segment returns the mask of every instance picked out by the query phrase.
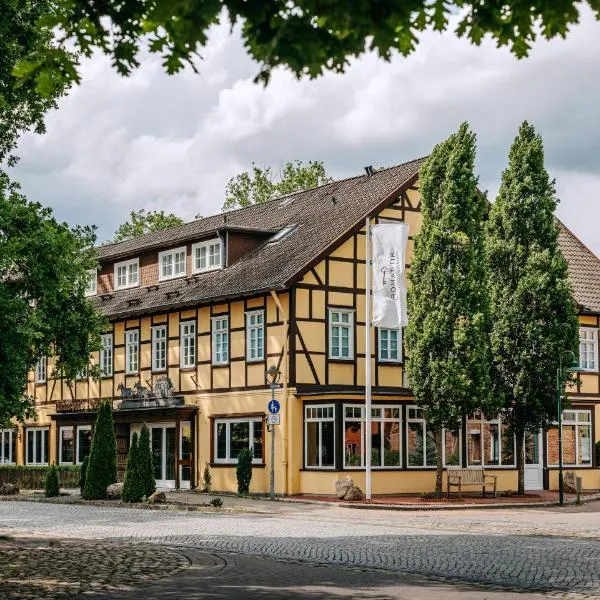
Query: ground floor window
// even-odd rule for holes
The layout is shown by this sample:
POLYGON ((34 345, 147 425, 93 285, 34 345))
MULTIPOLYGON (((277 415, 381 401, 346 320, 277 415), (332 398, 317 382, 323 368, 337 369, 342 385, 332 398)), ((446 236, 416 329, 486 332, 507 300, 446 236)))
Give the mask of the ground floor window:
POLYGON ((0 429, 0 464, 13 463, 16 461, 16 443, 17 435, 15 430, 11 429, 0 429))
POLYGON ((48 463, 48 428, 26 428, 26 464, 44 465, 48 463))
POLYGON ((467 452, 468 466, 515 466, 515 436, 510 433, 508 425, 498 417, 491 419, 487 418, 481 411, 477 411, 474 415, 467 420, 467 452))
POLYGON ((77 427, 77 435, 76 458, 76 463, 81 464, 84 462, 85 458, 89 456, 91 448, 92 432, 91 425, 81 425, 77 427))
POLYGON ((74 460, 74 426, 68 426, 66 427, 60 427, 59 434, 59 462, 62 464, 72 464, 74 460))
POLYGON ((333 468, 335 465, 335 419, 334 417, 335 409, 334 405, 311 405, 305 407, 305 464, 307 467, 326 468, 333 468))
MULTIPOLYGON (((592 466, 592 430, 591 425, 592 419, 591 410, 567 410, 562 413, 563 466, 592 466)), ((547 458, 549 466, 558 466, 559 462, 558 424, 554 424, 548 431, 547 440, 547 458)))
POLYGON ((423 416, 422 410, 415 406, 408 406, 407 411, 407 457, 408 467, 422 467, 435 466, 437 461, 437 453, 433 433, 429 428, 423 416))
POLYGON ((214 423, 215 431, 214 435, 215 445, 214 452, 215 462, 228 463, 236 463, 239 452, 244 448, 248 448, 252 453, 254 463, 261 463, 263 459, 263 422, 261 417, 255 419, 215 419, 214 423))

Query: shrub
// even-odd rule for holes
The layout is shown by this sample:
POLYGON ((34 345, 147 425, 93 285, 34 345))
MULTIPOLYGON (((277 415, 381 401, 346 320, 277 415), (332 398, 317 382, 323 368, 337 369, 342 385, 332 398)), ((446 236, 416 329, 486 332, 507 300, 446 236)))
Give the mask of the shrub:
POLYGON ((45 497, 55 497, 59 496, 60 492, 60 483, 58 471, 56 465, 51 465, 48 471, 46 476, 45 487, 45 497))
POLYGON ((122 495, 123 502, 133 503, 134 502, 141 502, 144 492, 143 482, 141 477, 140 460, 140 448, 137 431, 132 435, 132 439, 128 454, 123 488, 122 495))
POLYGON ((205 468, 203 472, 202 485, 201 491, 208 493, 211 491, 212 485, 212 478, 208 462, 205 464, 205 468))
POLYGON ((599 440, 595 442, 596 452, 596 465, 599 469, 600 467, 600 440, 599 440))
POLYGON ((239 452, 236 471, 238 491, 238 494, 245 495, 249 493, 249 489, 252 476, 252 454, 249 449, 244 448, 239 452))
MULTIPOLYGON (((33 465, 2 464, 0 467, 0 484, 9 483, 16 485, 21 489, 44 489, 46 476, 49 470, 49 466, 33 465)), ((75 488, 79 486, 80 477, 79 474, 79 466, 73 465, 59 465, 57 468, 62 487, 65 488, 75 488)))
POLYGON ((83 497, 87 499, 104 499, 106 495, 106 488, 117 481, 116 452, 116 439, 111 406, 109 402, 104 402, 99 406, 89 458, 83 497))
POLYGON ((80 467, 80 492, 82 497, 83 497, 85 486, 87 470, 89 462, 89 457, 86 455, 80 467))
POLYGON ((142 485, 143 496, 149 498, 156 489, 156 485, 154 477, 154 470, 153 459, 150 444, 150 433, 147 426, 143 425, 139 439, 138 454, 140 477, 142 485))
POLYGON ((223 506, 223 500, 219 497, 217 497, 210 500, 209 504, 214 507, 219 508, 223 506))

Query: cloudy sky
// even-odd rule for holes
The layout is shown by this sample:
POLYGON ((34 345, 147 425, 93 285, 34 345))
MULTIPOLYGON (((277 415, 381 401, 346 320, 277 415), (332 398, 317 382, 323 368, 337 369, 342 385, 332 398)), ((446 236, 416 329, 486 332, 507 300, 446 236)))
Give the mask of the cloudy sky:
POLYGON ((53 207, 58 217, 73 224, 97 224, 101 241, 109 238, 131 209, 164 209, 190 220, 196 213, 207 215, 220 211, 228 178, 250 168, 252 162, 277 168, 286 160, 323 159, 330 174, 337 178, 361 173, 364 165, 387 166, 427 154, 435 144, 467 119, 478 136, 478 171, 481 187, 495 196, 510 144, 522 119, 533 121, 545 140, 547 168, 557 180, 561 217, 595 252, 600 252, 600 143, 599 99, 600 24, 586 11, 581 22, 566 41, 539 42, 528 59, 520 61, 489 43, 477 48, 449 34, 425 34, 416 53, 408 59, 397 56, 388 64, 370 54, 353 63, 344 75, 327 75, 316 81, 297 81, 283 69, 275 74, 267 89, 251 83, 259 68, 246 55, 238 34, 230 35, 227 27, 214 28, 198 75, 189 71, 171 77, 163 74, 159 60, 147 56, 141 69, 128 79, 115 75, 105 57, 98 56, 82 65, 83 83, 60 102, 60 109, 49 116, 46 136, 25 135, 19 147, 21 162, 12 175, 21 181, 27 197, 53 207))

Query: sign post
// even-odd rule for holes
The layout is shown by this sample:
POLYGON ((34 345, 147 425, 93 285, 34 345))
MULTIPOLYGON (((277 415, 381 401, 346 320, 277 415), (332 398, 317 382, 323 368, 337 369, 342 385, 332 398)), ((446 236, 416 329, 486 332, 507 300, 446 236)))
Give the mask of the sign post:
POLYGON ((270 460, 270 498, 274 501, 275 461, 275 425, 279 425, 280 421, 280 417, 279 413, 280 409, 280 403, 275 398, 275 390, 278 386, 276 381, 273 381, 270 386, 272 391, 272 397, 267 406, 269 413, 267 422, 270 427, 271 435, 270 460))

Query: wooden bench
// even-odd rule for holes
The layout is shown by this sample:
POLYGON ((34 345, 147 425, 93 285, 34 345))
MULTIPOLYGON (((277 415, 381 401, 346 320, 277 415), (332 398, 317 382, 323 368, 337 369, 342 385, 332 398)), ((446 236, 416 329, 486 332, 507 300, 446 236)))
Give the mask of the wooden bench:
POLYGON ((461 498, 462 488, 465 486, 481 486, 483 491, 482 496, 485 497, 486 487, 493 487, 493 497, 496 498, 497 475, 486 475, 483 467, 476 467, 466 468, 447 466, 447 496, 450 497, 451 487, 458 487, 458 497, 461 498))

